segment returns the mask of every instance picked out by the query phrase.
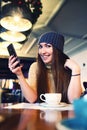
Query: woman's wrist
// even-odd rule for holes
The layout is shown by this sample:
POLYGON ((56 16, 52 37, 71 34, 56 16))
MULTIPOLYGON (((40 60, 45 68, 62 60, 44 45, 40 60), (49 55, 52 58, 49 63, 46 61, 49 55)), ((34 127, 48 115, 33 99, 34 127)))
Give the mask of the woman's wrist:
POLYGON ((22 70, 20 73, 16 74, 18 78, 18 79, 23 76, 22 70))
POLYGON ((73 69, 72 71, 72 75, 76 75, 81 73, 80 68, 76 68, 78 69, 73 69))
POLYGON ((80 76, 81 73, 80 68, 80 67, 76 68, 72 70, 72 75, 70 76, 80 76))
POLYGON ((80 76, 80 73, 76 73, 78 74, 73 74, 70 76, 80 76))

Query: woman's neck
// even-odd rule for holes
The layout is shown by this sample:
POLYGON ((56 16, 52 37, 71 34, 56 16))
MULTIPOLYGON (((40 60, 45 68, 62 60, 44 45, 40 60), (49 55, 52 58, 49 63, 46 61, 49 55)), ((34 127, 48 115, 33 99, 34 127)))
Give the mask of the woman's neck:
POLYGON ((51 64, 45 64, 45 65, 47 69, 51 69, 51 64))

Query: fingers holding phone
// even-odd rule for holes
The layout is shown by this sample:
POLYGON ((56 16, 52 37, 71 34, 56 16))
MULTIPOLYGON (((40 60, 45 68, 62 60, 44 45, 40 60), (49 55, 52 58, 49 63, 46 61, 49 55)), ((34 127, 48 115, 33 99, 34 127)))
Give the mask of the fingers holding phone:
POLYGON ((8 63, 8 67, 10 70, 12 72, 17 75, 17 76, 22 74, 22 70, 21 69, 23 66, 21 63, 20 66, 18 66, 16 65, 20 62, 17 60, 16 61, 16 57, 12 56, 10 56, 9 59, 8 63))
POLYGON ((18 61, 16 56, 15 58, 12 54, 9 58, 9 64, 8 64, 10 69, 13 69, 19 67, 20 61, 19 63, 19 59, 18 61))

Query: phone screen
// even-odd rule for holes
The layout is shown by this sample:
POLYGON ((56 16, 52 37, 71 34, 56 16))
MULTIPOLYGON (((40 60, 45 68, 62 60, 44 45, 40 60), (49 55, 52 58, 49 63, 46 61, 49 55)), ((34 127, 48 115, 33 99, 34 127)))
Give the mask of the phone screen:
POLYGON ((21 66, 20 65, 20 60, 17 55, 13 45, 12 42, 7 48, 8 51, 10 56, 12 55, 18 58, 15 60, 18 60, 19 62, 17 65, 17 66, 21 66))

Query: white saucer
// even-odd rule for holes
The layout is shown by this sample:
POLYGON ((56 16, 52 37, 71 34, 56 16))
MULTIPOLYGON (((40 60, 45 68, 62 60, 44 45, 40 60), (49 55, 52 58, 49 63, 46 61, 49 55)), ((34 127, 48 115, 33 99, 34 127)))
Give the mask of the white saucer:
POLYGON ((58 105, 44 103, 40 103, 41 106, 48 107, 62 107, 66 106, 66 103, 60 102, 62 103, 56 104, 58 105))

